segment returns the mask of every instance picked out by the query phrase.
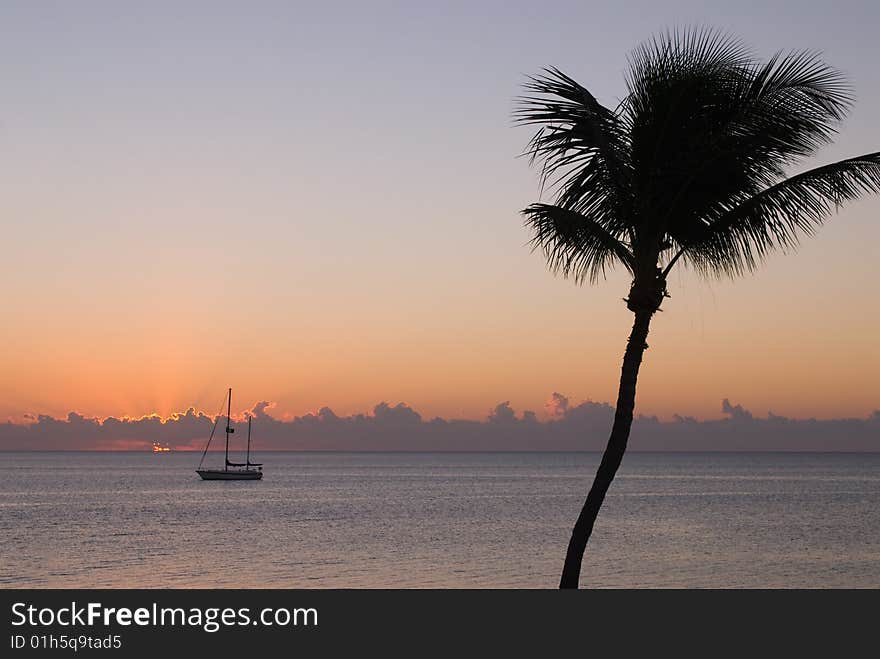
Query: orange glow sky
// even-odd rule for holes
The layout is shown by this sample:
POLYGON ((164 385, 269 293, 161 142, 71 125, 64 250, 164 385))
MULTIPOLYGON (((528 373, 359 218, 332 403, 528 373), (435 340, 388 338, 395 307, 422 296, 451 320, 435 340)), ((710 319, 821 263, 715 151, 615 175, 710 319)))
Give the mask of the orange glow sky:
MULTIPOLYGON (((517 155, 530 135, 508 119, 523 75, 550 64, 563 68, 609 103, 621 94, 625 55, 638 41, 669 24, 708 21, 739 34, 766 56, 778 48, 816 48, 851 77, 859 100, 838 141, 810 164, 880 149, 880 106, 876 8, 847 11, 800 5, 807 18, 780 34, 771 28, 775 10, 684 2, 632 16, 617 7, 602 8, 602 31, 585 3, 572 3, 569 19, 534 15, 525 3, 488 32, 494 12, 487 7, 353 9, 341 25, 331 14, 276 5, 264 13, 178 11, 156 4, 122 16, 99 3, 42 10, 23 2, 0 9, 0 71, 4 80, 0 214, 3 224, 0 419, 20 420, 24 414, 167 415, 191 406, 214 413, 227 386, 234 387, 237 410, 273 400, 275 415, 300 414, 327 405, 341 414, 366 411, 379 401, 405 402, 426 416, 481 418, 499 401, 539 411, 553 390, 573 398, 613 402, 630 317, 622 301, 628 285, 620 275, 593 289, 552 278, 537 254, 530 254, 517 211, 538 197, 537 177, 517 155)), ((845 209, 794 255, 775 255, 758 274, 735 282, 701 282, 685 272, 672 275, 669 298, 654 324, 639 386, 638 413, 719 417, 722 397, 754 410, 796 417, 863 417, 880 406, 878 251, 880 200, 868 199, 845 209)))

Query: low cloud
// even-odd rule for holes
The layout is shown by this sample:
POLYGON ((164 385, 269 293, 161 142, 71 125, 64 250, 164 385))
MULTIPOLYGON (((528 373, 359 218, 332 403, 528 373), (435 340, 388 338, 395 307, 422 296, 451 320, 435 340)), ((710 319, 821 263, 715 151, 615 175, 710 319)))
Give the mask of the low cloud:
MULTIPOLYGON (((613 421, 614 408, 606 403, 588 401, 575 405, 565 396, 555 391, 545 405, 546 419, 541 421, 533 410, 518 413, 507 400, 490 409, 485 420, 426 419, 406 403, 378 403, 369 414, 339 416, 329 408, 283 420, 268 414, 274 405, 267 401, 258 402, 247 412, 254 417, 254 443, 256 450, 317 450, 514 451, 602 451, 613 421)), ((635 451, 880 451, 880 409, 866 418, 821 420, 788 418, 770 413, 763 419, 724 398, 721 407, 723 418, 703 421, 675 414, 672 421, 664 422, 654 417, 640 416, 635 419, 629 445, 635 451)), ((148 449, 154 441, 179 449, 202 449, 216 419, 193 408, 165 419, 153 415, 135 419, 111 417, 101 420, 72 412, 60 419, 45 415, 25 415, 26 423, 0 423, 0 450, 148 449)))
POLYGON ((489 423, 500 424, 513 424, 517 421, 515 412, 511 406, 509 401, 504 402, 499 404, 489 413, 488 420, 489 423))
POLYGON ((569 399, 565 396, 555 391, 544 405, 545 409, 549 416, 554 417, 560 417, 564 416, 568 409, 569 405, 569 399))
POLYGON ((722 402, 722 412, 735 420, 750 420, 754 418, 749 411, 744 409, 741 405, 731 405, 728 399, 726 397, 722 402))

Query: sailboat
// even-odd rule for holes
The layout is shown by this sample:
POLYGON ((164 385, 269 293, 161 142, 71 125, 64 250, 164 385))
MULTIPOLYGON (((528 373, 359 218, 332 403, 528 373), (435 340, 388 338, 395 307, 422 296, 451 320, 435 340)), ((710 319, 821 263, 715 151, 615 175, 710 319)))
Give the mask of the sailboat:
POLYGON ((231 401, 232 389, 229 387, 227 401, 225 461, 223 469, 203 469, 202 465, 216 429, 220 416, 216 418, 212 431, 196 472, 204 480, 261 480, 263 475, 261 463, 250 462, 251 426, 252 416, 248 416, 247 456, 245 463, 238 463, 229 461, 229 435, 234 433, 235 429, 231 427, 231 401))

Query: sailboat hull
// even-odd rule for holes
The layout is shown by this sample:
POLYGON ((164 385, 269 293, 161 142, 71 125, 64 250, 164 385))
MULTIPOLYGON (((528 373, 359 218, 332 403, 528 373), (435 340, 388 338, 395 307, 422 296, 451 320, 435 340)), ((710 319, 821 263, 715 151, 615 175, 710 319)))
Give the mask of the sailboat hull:
POLYGON ((203 480, 261 480, 263 475, 262 471, 250 470, 197 470, 197 472, 203 480))
POLYGON ((219 480, 223 481, 240 480, 261 480, 263 475, 260 463, 251 463, 251 424, 252 416, 248 414, 248 429, 246 463, 229 462, 229 435, 235 432, 231 422, 231 403, 232 389, 228 388, 226 424, 225 432, 226 436, 226 442, 224 456, 224 469, 202 469, 202 465, 215 433, 220 416, 216 418, 207 443, 196 471, 203 480, 219 480))

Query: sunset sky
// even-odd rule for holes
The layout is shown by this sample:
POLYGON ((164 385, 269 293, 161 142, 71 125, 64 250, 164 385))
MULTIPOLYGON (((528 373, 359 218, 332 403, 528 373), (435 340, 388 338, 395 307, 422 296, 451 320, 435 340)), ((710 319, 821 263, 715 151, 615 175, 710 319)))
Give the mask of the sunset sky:
MULTIPOLYGON (((539 197, 537 175, 519 155, 531 132, 512 126, 511 111, 525 75, 556 65, 612 105, 622 96, 626 55, 638 42, 671 25, 710 24, 738 34, 765 59, 778 49, 815 49, 850 78, 858 99, 836 142, 808 165, 880 149, 880 6, 875 2, 443 2, 299 3, 289 2, 6 2, 0 4, 0 219, 2 226, 0 357, 0 420, 22 420, 26 414, 109 416, 167 415, 191 406, 214 413, 229 385, 239 411, 268 400, 279 419, 329 406, 341 414, 369 411, 378 401, 405 402, 426 417, 483 418, 499 401, 540 412, 554 390, 576 401, 614 401, 630 315, 622 301, 629 285, 622 273, 595 287, 579 287, 550 275, 540 255, 531 253, 518 211, 539 197)), ((654 322, 639 385, 637 411, 667 419, 674 413, 715 419, 725 397, 753 411, 802 418, 865 417, 880 407, 879 198, 869 198, 844 209, 794 255, 775 254, 757 274, 737 281, 701 281, 684 271, 671 276, 671 296, 654 322)))

